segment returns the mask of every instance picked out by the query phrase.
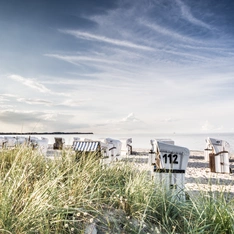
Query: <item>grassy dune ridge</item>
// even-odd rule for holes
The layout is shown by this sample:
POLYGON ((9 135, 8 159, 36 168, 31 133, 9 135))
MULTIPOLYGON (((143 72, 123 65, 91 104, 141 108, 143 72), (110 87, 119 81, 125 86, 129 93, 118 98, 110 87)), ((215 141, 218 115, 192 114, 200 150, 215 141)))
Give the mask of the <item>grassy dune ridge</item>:
POLYGON ((137 167, 130 163, 120 162, 108 167, 102 166, 93 154, 82 156, 78 163, 75 159, 74 152, 67 150, 62 152, 62 157, 54 160, 46 159, 37 152, 25 147, 20 147, 12 150, 1 150, 0 155, 0 233, 59 233, 89 233, 87 229, 94 225, 99 233, 228 233, 234 233, 234 200, 229 198, 228 194, 203 192, 187 201, 183 202, 175 199, 171 192, 149 180, 146 172, 140 172, 137 167))

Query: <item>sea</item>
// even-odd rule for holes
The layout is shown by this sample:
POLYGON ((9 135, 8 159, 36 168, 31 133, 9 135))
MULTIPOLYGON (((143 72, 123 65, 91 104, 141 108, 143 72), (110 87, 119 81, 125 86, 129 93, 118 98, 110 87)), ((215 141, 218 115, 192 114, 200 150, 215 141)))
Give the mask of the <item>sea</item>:
POLYGON ((157 139, 170 139, 174 141, 175 145, 185 147, 191 150, 203 151, 206 147, 206 140, 208 137, 213 138, 220 140, 224 140, 228 142, 230 146, 229 152, 234 155, 234 133, 199 133, 193 134, 195 133, 183 134, 176 133, 168 134, 164 133, 160 134, 154 134, 150 133, 146 134, 140 133, 118 134, 92 134, 80 134, 74 135, 70 134, 68 135, 64 134, 60 135, 35 135, 36 138, 45 137, 49 139, 49 144, 53 144, 55 142, 54 137, 61 137, 65 139, 65 145, 72 145, 74 137, 78 137, 84 139, 84 138, 94 140, 99 140, 105 138, 121 139, 126 138, 132 138, 132 145, 133 149, 141 149, 150 150, 151 148, 150 140, 157 139))

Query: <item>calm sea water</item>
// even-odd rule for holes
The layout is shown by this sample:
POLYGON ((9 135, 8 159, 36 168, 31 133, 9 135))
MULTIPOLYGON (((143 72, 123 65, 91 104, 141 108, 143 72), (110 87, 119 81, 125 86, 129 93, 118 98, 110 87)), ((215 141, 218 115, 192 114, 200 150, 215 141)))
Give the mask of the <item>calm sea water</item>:
MULTIPOLYGON (((234 133, 218 133, 190 134, 146 134, 138 133, 140 134, 133 133, 135 134, 115 134, 111 135, 103 134, 95 134, 89 135, 91 134, 67 135, 46 135, 43 137, 49 138, 49 143, 52 144, 54 143, 54 137, 64 137, 66 144, 71 145, 73 141, 73 137, 79 137, 97 140, 101 138, 107 138, 107 137, 116 139, 125 138, 132 138, 133 144, 132 142, 133 150, 138 148, 149 149, 151 148, 150 139, 171 139, 175 141, 175 145, 186 147, 190 150, 199 150, 203 151, 206 145, 205 140, 207 137, 211 137, 222 140, 225 140, 231 145, 230 152, 234 154, 234 133)), ((37 137, 41 137, 39 134, 37 137)))

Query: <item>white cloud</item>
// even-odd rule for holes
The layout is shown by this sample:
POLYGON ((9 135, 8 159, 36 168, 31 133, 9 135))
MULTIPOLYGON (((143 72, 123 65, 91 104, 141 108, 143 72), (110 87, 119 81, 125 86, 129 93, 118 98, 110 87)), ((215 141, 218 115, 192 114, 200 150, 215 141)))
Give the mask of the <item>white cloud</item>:
POLYGON ((128 116, 123 118, 120 122, 141 122, 141 120, 139 120, 139 119, 135 117, 134 113, 130 113, 128 116))
POLYGON ((57 105, 62 105, 70 107, 77 107, 82 105, 86 102, 92 100, 90 99, 82 99, 78 100, 74 99, 69 99, 67 100, 66 100, 62 102, 59 104, 57 105))
POLYGON ((216 131, 214 132, 218 131, 222 131, 223 130, 223 126, 214 125, 210 122, 206 120, 204 124, 203 124, 201 128, 203 132, 211 132, 216 131))
POLYGON ((0 103, 3 103, 9 101, 9 100, 4 97, 5 96, 0 96, 0 103))
POLYGON ((153 23, 151 22, 145 21, 147 20, 140 19, 138 22, 143 25, 160 34, 172 37, 175 39, 180 40, 184 42, 189 42, 191 43, 198 42, 198 41, 191 38, 185 35, 179 34, 179 33, 165 27, 163 27, 159 25, 154 22, 153 23))
POLYGON ((53 91, 49 89, 45 86, 39 82, 35 79, 26 78, 19 75, 11 74, 13 75, 8 75, 8 79, 9 78, 18 82, 19 82, 24 85, 30 88, 38 91, 42 93, 47 93, 53 95, 66 96, 70 96, 70 94, 64 93, 53 92, 53 91))
POLYGON ((113 45, 122 46, 130 48, 138 49, 143 50, 154 51, 154 48, 153 48, 146 46, 133 43, 129 41, 122 40, 109 38, 104 36, 101 36, 85 32, 70 30, 60 30, 60 32, 61 32, 72 35, 78 38, 86 40, 98 41, 108 43, 113 45))
POLYGON ((182 17, 189 21, 191 23, 195 25, 196 25, 206 28, 210 30, 212 29, 210 25, 194 17, 191 12, 189 8, 180 0, 176 0, 177 3, 180 7, 182 15, 182 17))
POLYGON ((51 121, 55 122, 57 120, 58 114, 56 113, 45 113, 40 116, 45 120, 51 121))
POLYGON ((177 121, 179 120, 169 117, 165 119, 161 122, 165 122, 168 123, 177 121))
POLYGON ((0 108, 2 109, 6 109, 13 108, 13 106, 11 105, 1 105, 0 103, 0 108))
POLYGON ((56 58, 62 60, 76 65, 81 63, 84 62, 88 62, 92 63, 95 62, 99 63, 116 64, 124 64, 124 63, 117 61, 105 59, 100 59, 100 55, 99 57, 77 56, 70 56, 54 54, 45 54, 45 56, 56 58))
POLYGON ((9 75, 8 77, 18 82, 19 82, 24 85, 43 93, 48 93, 52 91, 50 90, 43 85, 37 81, 36 80, 22 77, 23 76, 16 75, 12 74, 14 75, 9 75))
POLYGON ((17 101, 26 103, 32 105, 36 104, 50 106, 53 104, 51 101, 40 99, 24 98, 18 98, 17 101))
POLYGON ((17 95, 11 94, 1 94, 0 96, 5 97, 17 97, 17 95))

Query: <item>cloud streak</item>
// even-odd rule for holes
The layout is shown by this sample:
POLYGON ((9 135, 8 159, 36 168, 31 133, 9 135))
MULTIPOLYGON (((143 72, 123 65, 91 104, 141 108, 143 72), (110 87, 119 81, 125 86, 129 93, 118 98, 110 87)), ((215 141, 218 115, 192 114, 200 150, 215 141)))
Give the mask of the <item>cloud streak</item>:
POLYGON ((198 26, 211 30, 213 29, 210 25, 194 17, 191 12, 188 6, 187 6, 180 0, 176 0, 176 2, 179 6, 181 10, 182 16, 185 19, 191 23, 198 26))
POLYGON ((23 85, 35 90, 39 91, 41 93, 45 93, 53 95, 66 96, 70 96, 70 94, 64 93, 54 92, 39 82, 35 79, 26 78, 22 76, 13 74, 12 75, 8 75, 8 79, 9 78, 22 84, 23 85))
POLYGON ((42 105, 51 106, 53 103, 50 101, 45 100, 41 99, 24 98, 23 98, 18 98, 17 101, 25 103, 32 105, 38 104, 36 105, 42 105))
POLYGON ((8 77, 15 81, 19 82, 24 85, 31 88, 43 93, 48 93, 52 91, 50 90, 40 83, 33 79, 24 78, 24 77, 17 75, 9 75, 8 77))
POLYGON ((113 64, 124 64, 124 63, 117 61, 105 59, 101 59, 100 57, 96 57, 80 56, 71 56, 55 54, 45 54, 45 56, 46 56, 62 60, 76 65, 81 63, 88 62, 86 63, 91 63, 96 62, 94 63, 113 64))
POLYGON ((128 47, 128 48, 144 50, 149 51, 154 51, 154 49, 150 47, 143 45, 136 44, 129 41, 121 40, 117 39, 113 39, 108 37, 101 36, 86 32, 70 30, 59 30, 60 32, 74 36, 81 39, 88 40, 97 41, 107 43, 118 46, 128 47))

